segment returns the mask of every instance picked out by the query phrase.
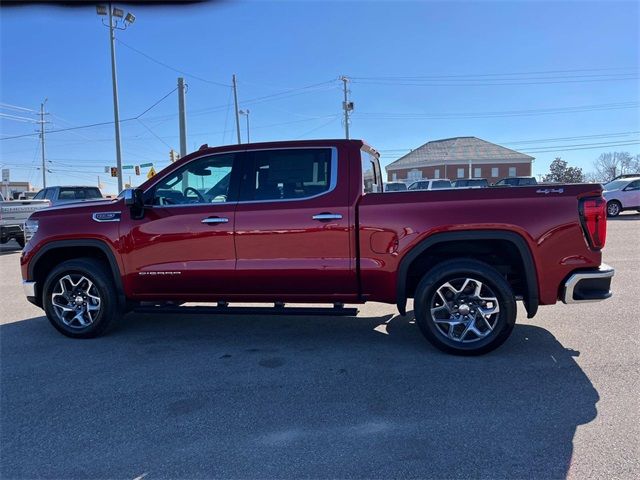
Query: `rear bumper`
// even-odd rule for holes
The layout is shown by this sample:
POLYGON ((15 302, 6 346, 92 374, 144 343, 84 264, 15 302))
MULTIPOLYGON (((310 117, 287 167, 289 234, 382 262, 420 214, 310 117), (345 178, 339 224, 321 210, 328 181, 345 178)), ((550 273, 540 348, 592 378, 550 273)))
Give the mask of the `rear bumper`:
POLYGON ((611 280, 614 274, 614 269, 606 264, 601 264, 597 269, 581 270, 572 273, 565 282, 562 297, 562 301, 566 304, 601 301, 611 297, 612 293, 610 289, 611 280))

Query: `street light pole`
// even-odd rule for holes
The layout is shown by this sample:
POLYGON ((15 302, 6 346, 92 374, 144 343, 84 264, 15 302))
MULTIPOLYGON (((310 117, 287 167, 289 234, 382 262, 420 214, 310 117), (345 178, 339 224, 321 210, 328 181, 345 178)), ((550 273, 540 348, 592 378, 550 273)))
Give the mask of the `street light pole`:
POLYGON ((109 4, 109 22, 110 42, 111 60, 112 80, 115 128, 116 158, 117 174, 118 194, 122 191, 123 187, 122 166, 120 135, 119 110, 117 79, 115 48, 115 30, 113 22, 113 10, 109 4))
POLYGON ((108 26, 103 19, 102 23, 109 28, 111 65, 114 112, 116 155, 118 194, 123 188, 122 160, 120 130, 119 109, 117 77, 115 46, 115 30, 124 30, 135 21, 135 16, 129 12, 124 17, 124 10, 114 7, 110 3, 106 6, 99 4, 96 8, 98 15, 104 16, 108 16, 108 26), (118 26, 118 18, 121 19, 123 26, 118 26))
POLYGON ((250 137, 249 118, 250 110, 246 109, 247 110, 240 110, 238 114, 246 116, 246 120, 247 138, 247 143, 250 143, 250 137))

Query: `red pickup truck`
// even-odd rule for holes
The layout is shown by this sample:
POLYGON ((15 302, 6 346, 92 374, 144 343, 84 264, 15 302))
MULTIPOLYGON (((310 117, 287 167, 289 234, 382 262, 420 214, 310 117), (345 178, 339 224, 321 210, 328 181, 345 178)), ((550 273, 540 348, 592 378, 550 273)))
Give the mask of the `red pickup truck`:
POLYGON ((359 140, 319 140, 204 147, 171 165, 135 190, 126 190, 112 202, 87 203, 51 208, 34 213, 25 226, 28 242, 20 258, 26 298, 43 309, 53 326, 68 337, 93 337, 105 332, 113 320, 132 309, 167 311, 198 309, 227 313, 262 311, 253 307, 229 306, 229 302, 273 302, 272 313, 354 314, 358 311, 342 304, 375 301, 395 304, 403 315, 409 298, 413 298, 416 322, 426 338, 443 351, 460 354, 480 354, 496 348, 508 338, 516 320, 516 300, 522 301, 530 319, 541 305, 594 301, 609 298, 613 269, 600 262, 606 234, 606 212, 600 184, 583 184, 484 189, 384 192, 378 152, 359 140), (325 303, 334 306, 321 309, 286 307, 285 303, 325 303), (182 306, 184 302, 209 302, 212 307, 182 306))

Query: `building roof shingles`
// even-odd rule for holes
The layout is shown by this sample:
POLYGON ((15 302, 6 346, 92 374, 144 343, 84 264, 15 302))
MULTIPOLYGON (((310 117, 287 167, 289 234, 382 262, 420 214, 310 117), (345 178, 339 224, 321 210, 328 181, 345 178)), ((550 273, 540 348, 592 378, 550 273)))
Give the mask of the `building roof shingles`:
POLYGON ((465 163, 469 161, 494 160, 510 160, 516 162, 532 162, 533 157, 475 137, 454 137, 456 138, 445 139, 428 142, 388 165, 385 169, 392 170, 421 167, 430 165, 447 163, 452 164, 465 163))

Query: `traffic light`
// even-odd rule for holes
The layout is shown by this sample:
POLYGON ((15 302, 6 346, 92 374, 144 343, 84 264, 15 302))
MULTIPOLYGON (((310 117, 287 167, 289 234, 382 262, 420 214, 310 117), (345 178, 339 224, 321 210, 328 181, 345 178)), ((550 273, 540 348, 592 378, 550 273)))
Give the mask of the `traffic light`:
POLYGON ((117 177, 118 175, 118 171, 117 167, 111 167, 110 170, 111 177, 117 177))
POLYGON ((172 163, 176 161, 176 153, 172 148, 169 153, 170 160, 172 163))
POLYGON ((140 175, 140 168, 137 164, 135 167, 135 173, 136 175, 140 175))

